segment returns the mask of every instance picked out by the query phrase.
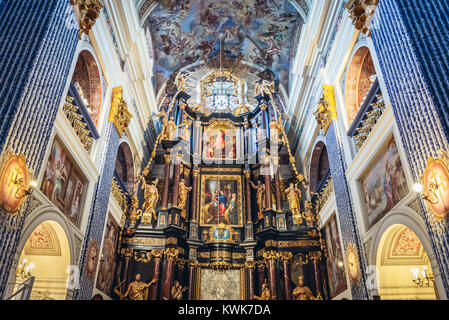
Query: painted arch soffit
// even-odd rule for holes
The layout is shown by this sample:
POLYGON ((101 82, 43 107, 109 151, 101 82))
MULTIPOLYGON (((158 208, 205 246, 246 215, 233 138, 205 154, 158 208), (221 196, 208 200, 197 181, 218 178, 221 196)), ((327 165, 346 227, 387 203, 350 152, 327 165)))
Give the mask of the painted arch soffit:
POLYGON ((283 87, 288 89, 289 83, 290 64, 293 60, 296 50, 295 46, 303 24, 303 19, 297 1, 281 0, 237 0, 227 1, 205 0, 185 0, 181 1, 162 0, 142 2, 138 15, 146 20, 142 24, 145 30, 149 30, 151 54, 155 60, 155 72, 156 92, 158 93, 162 86, 171 75, 177 71, 206 59, 210 60, 220 54, 222 47, 229 57, 237 58, 243 56, 245 61, 266 70, 271 71, 283 87))

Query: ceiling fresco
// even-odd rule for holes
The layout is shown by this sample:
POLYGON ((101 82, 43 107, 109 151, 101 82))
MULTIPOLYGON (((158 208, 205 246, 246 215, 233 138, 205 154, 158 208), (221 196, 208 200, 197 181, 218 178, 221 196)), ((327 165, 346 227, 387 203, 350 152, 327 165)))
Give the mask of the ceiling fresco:
POLYGON ((233 0, 225 1, 203 0, 192 0, 174 1, 166 0, 160 2, 153 10, 146 21, 151 37, 150 54, 155 56, 156 88, 157 92, 171 75, 178 70, 205 59, 209 59, 220 54, 221 48, 229 55, 236 57, 244 55, 244 60, 259 67, 272 71, 284 88, 288 91, 290 64, 295 51, 294 44, 299 36, 299 32, 303 23, 300 15, 289 0, 233 0))

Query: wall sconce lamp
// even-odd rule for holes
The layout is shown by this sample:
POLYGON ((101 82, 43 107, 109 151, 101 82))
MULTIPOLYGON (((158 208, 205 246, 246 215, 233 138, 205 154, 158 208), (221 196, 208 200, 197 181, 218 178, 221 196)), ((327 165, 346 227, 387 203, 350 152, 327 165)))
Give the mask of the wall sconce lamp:
MULTIPOLYGON (((439 186, 436 182, 432 182, 428 184, 427 192, 428 191, 432 195, 433 201, 429 195, 423 195, 423 199, 433 205, 440 203, 440 198, 441 198, 442 203, 444 206, 446 212, 449 212, 449 209, 444 201, 443 197, 438 197, 437 192, 439 192, 439 186)), ((415 183, 413 186, 413 190, 417 193, 422 193, 424 189, 424 186, 420 183, 415 183)))
POLYGON ((26 189, 24 183, 24 179, 21 177, 14 181, 15 186, 16 184, 17 190, 14 196, 18 199, 22 199, 26 197, 31 195, 35 187, 36 188, 37 186, 37 182, 35 181, 34 180, 29 183, 29 187, 30 188, 26 189))
POLYGON ((411 268, 410 270, 412 274, 413 282, 420 287, 421 287, 425 286, 423 285, 430 286, 430 282, 434 282, 435 280, 434 276, 432 272, 428 272, 426 266, 423 266, 421 272, 419 268, 411 268))

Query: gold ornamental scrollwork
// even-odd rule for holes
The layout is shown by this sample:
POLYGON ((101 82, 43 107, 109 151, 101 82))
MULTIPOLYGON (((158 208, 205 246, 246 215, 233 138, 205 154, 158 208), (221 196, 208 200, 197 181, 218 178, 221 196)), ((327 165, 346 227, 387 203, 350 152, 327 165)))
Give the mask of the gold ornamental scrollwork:
POLYGON ((293 254, 290 252, 280 252, 279 254, 279 258, 284 262, 288 262, 293 259, 293 254))
POLYGON ((320 251, 309 252, 309 257, 312 262, 316 262, 321 261, 322 257, 322 252, 320 251))
POLYGON ((129 125, 131 117, 133 118, 132 114, 129 112, 127 104, 123 98, 123 87, 121 86, 119 87, 113 88, 113 95, 111 104, 111 108, 109 117, 109 121, 113 123, 120 137, 121 137, 125 130, 129 125))
POLYGON ((102 7, 103 9, 103 4, 98 0, 70 0, 71 5, 78 6, 80 16, 79 19, 80 32, 78 37, 81 41, 83 32, 86 36, 95 24, 100 14, 102 7))
POLYGON ((246 269, 251 269, 249 270, 255 269, 255 268, 257 264, 255 261, 246 261, 245 264, 244 263, 246 269))
POLYGON ((361 30, 364 33, 369 35, 369 26, 373 16, 376 8, 380 0, 350 0, 343 6, 348 10, 350 14, 350 18, 353 24, 357 30, 361 30))
POLYGON ((133 249, 127 248, 122 248, 121 250, 121 254, 123 258, 128 258, 132 257, 134 253, 133 249))
POLYGON ((137 252, 134 252, 134 257, 135 261, 143 263, 147 263, 151 261, 151 256, 149 252, 140 252, 138 255, 137 252))
POLYGON ((179 249, 172 248, 168 248, 164 250, 164 257, 167 259, 175 259, 177 258, 180 251, 179 250, 179 249))
POLYGON ((333 120, 337 118, 336 105, 334 95, 334 87, 329 85, 323 85, 323 97, 321 98, 317 108, 314 114, 316 118, 319 128, 324 131, 324 136, 326 136, 328 130, 333 120))
POLYGON ((264 260, 267 265, 267 267, 270 263, 274 262, 279 259, 279 253, 276 251, 265 251, 263 254, 263 256, 264 260))
POLYGON ((155 260, 159 260, 162 259, 164 251, 160 249, 156 249, 152 250, 150 254, 151 254, 151 255, 155 260))

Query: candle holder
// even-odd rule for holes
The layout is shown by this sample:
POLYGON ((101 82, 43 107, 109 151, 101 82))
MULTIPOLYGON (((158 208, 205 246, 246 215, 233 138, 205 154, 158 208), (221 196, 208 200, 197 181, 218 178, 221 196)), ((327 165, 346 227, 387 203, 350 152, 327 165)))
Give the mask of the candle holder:
POLYGON ((29 263, 31 264, 27 265, 27 259, 24 259, 22 264, 18 266, 16 272, 15 277, 16 275, 16 280, 19 279, 23 281, 24 281, 32 277, 32 271, 34 268, 35 267, 33 263, 29 263))
POLYGON ((422 271, 418 268, 411 268, 410 270, 412 274, 413 281, 417 286, 421 287, 425 286, 429 287, 431 282, 434 283, 434 276, 432 272, 428 272, 426 266, 423 266, 422 271))

